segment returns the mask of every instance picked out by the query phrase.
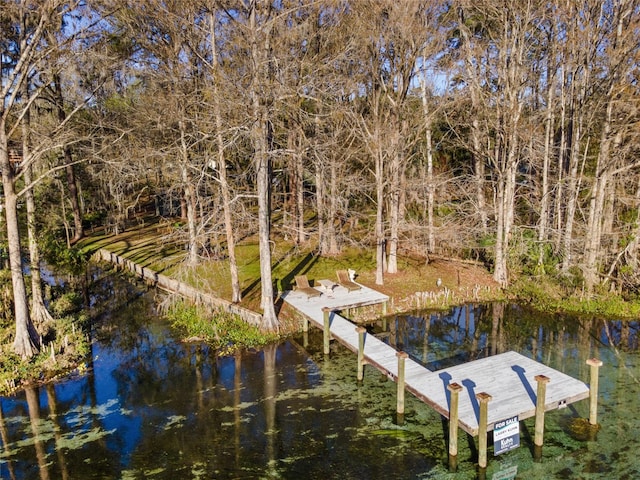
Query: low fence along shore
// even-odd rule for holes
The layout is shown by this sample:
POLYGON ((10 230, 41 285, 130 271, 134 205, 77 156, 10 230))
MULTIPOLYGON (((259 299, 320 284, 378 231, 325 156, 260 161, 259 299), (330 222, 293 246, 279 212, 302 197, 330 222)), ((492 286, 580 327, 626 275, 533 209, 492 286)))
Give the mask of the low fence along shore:
POLYGON ((246 322, 253 325, 260 326, 262 321, 262 315, 209 293, 203 292, 185 283, 156 272, 150 268, 139 265, 132 261, 105 249, 100 249, 97 253, 99 260, 109 262, 113 264, 118 268, 124 268, 150 284, 168 292, 177 294, 187 299, 192 301, 197 305, 209 306, 212 310, 220 310, 237 315, 246 322))

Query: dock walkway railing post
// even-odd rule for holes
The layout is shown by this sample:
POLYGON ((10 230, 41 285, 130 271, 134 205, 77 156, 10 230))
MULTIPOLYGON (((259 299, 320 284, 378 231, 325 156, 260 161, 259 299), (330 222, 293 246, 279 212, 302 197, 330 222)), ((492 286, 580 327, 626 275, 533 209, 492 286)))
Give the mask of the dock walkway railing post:
POLYGON ((456 382, 446 385, 450 393, 449 422, 449 461, 450 469, 455 471, 457 467, 458 443, 459 404, 459 392, 464 388, 456 382))
POLYGON ((602 366, 603 362, 595 358, 590 358, 586 362, 590 367, 590 384, 589 388, 590 402, 590 412, 589 421, 590 425, 597 425, 597 408, 599 373, 599 367, 602 366))
POLYGON ((550 379, 544 375, 536 375, 535 378, 537 385, 536 403, 535 412, 535 422, 534 445, 536 459, 541 458, 541 450, 543 445, 544 433, 545 404, 546 402, 546 384, 549 383, 550 379))
POLYGON ((492 397, 491 395, 485 392, 481 392, 475 395, 479 401, 480 407, 478 429, 478 443, 479 441, 478 450, 479 448, 478 457, 478 466, 483 469, 487 467, 487 440, 488 404, 492 397))
POLYGON ((327 307, 322 307, 323 315, 324 326, 323 331, 323 353, 328 356, 330 352, 330 336, 331 338, 330 329, 330 317, 331 309, 327 307))
POLYGON ((357 379, 358 383, 362 383, 364 376, 364 349, 366 328, 362 327, 357 327, 356 330, 358 334, 359 340, 358 351, 357 379))
POLYGON ((403 351, 399 351, 395 353, 398 360, 397 369, 398 367, 397 384, 397 413, 400 420, 404 414, 405 410, 405 362, 408 357, 407 353, 403 351))

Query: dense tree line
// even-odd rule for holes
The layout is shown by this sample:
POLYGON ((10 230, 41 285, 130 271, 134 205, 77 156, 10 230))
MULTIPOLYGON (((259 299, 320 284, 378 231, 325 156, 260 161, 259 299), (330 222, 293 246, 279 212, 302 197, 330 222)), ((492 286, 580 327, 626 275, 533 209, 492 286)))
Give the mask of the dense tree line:
MULTIPOLYGON (((237 240, 256 233, 260 241, 263 327, 276 330, 269 244, 273 227, 295 243, 312 245, 320 255, 337 255, 345 245, 355 244, 376 250, 376 283, 383 284, 385 272, 396 273, 399 253, 464 256, 487 262, 500 285, 507 286, 513 274, 558 275, 590 292, 605 287, 633 295, 640 285, 636 271, 640 238, 640 178, 638 141, 640 6, 637 0, 529 1, 470 1, 320 0, 312 2, 251 0, 47 1, 4 0, 0 12, 0 38, 3 103, 0 107, 0 166, 3 178, 3 210, 17 324, 15 350, 26 357, 38 350, 37 337, 29 313, 20 253, 26 237, 19 224, 18 204, 34 195, 28 227, 61 234, 70 246, 83 235, 83 220, 98 219, 116 234, 143 199, 154 199, 157 216, 181 216, 188 264, 199 263, 206 248, 224 249, 230 265, 234 301, 241 301, 235 247, 237 240), (21 162, 10 162, 11 145, 20 145, 21 162)), ((32 241, 31 259, 38 261, 37 242, 32 241)), ((33 287, 33 312, 41 294, 33 287)))

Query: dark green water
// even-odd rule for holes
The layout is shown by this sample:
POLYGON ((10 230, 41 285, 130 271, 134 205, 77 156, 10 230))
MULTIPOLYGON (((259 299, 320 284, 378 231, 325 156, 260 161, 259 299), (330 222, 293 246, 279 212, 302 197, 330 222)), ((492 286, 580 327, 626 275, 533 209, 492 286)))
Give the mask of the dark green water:
MULTIPOLYGON (((440 416, 408 394, 404 425, 396 425, 396 385, 368 366, 363 385, 356 385, 356 355, 333 343, 330 358, 323 357, 321 332, 313 329, 305 340, 302 335, 260 351, 248 351, 232 356, 221 356, 203 345, 179 343, 165 323, 156 316, 150 297, 142 297, 99 323, 95 329, 92 357, 88 374, 0 399, 0 478, 5 479, 364 479, 477 478, 474 441, 461 434, 458 473, 449 472, 444 429, 440 416)), ((517 351, 582 380, 588 381, 587 357, 601 358, 599 421, 602 427, 593 441, 571 428, 578 419, 588 417, 588 400, 546 414, 545 442, 541 462, 534 462, 532 453, 533 419, 521 422, 522 446, 496 458, 490 448, 486 478, 550 479, 640 478, 640 355, 638 349, 639 322, 625 323, 573 318, 545 318, 512 306, 484 305, 458 308, 448 313, 400 317, 388 323, 388 340, 434 370, 507 350, 517 351)))

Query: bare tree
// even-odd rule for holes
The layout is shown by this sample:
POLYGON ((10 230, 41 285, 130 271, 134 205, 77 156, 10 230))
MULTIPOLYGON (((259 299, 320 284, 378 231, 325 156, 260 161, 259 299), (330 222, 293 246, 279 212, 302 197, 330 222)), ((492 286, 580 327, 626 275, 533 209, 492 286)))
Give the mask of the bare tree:
MULTIPOLYGON (((13 28, 3 29, 3 33, 17 32, 18 37, 6 36, 2 38, 1 69, 2 82, 0 82, 3 102, 0 106, 0 166, 2 173, 4 196, 4 208, 9 248, 9 260, 12 280, 16 330, 13 346, 14 352, 26 359, 39 351, 39 340, 30 315, 21 261, 21 242, 17 208, 18 198, 33 188, 34 184, 49 176, 55 169, 43 172, 22 190, 18 190, 18 181, 31 172, 31 166, 48 152, 55 151, 65 140, 64 134, 70 119, 79 111, 83 104, 78 105, 61 121, 43 116, 38 119, 38 138, 26 139, 28 153, 20 164, 10 163, 7 146, 9 139, 19 135, 25 116, 39 99, 44 98, 45 91, 64 69, 68 69, 73 56, 68 55, 74 42, 91 30, 94 24, 91 9, 82 2, 47 0, 36 4, 24 1, 6 4, 0 13, 0 21, 13 28), (50 31, 60 35, 61 41, 55 42, 45 41, 50 31), (84 21, 80 23, 68 23, 68 19, 76 18, 71 12, 83 16, 84 21), (22 95, 31 80, 34 87, 29 91, 29 97, 22 95)), ((34 128, 35 120, 31 117, 30 125, 34 128)), ((36 130, 30 127, 30 133, 36 130)))
POLYGON ((626 120, 625 109, 620 107, 629 100, 625 94, 629 75, 637 66, 637 56, 638 46, 634 33, 638 29, 637 11, 638 3, 633 1, 622 1, 614 3, 612 11, 602 10, 597 22, 598 27, 609 27, 601 34, 607 39, 603 42, 606 47, 602 55, 603 64, 601 68, 609 73, 603 87, 602 104, 604 108, 598 154, 596 160, 595 175, 591 193, 585 243, 584 273, 586 289, 590 292, 598 281, 598 259, 601 258, 602 239, 605 222, 605 210, 607 194, 611 189, 610 185, 615 175, 623 174, 640 165, 639 161, 624 162, 625 158, 619 154, 623 140, 624 124, 617 119, 626 120))
POLYGON ((361 108, 357 118, 357 130, 370 157, 369 168, 375 182, 374 202, 376 206, 375 227, 376 257, 376 284, 383 284, 383 272, 396 273, 398 269, 397 259, 402 220, 404 216, 401 210, 402 183, 408 159, 407 137, 409 124, 406 120, 407 101, 414 77, 417 72, 416 64, 428 37, 427 26, 428 18, 442 7, 437 3, 429 9, 421 2, 359 2, 348 15, 352 17, 352 29, 358 32, 351 54, 358 60, 358 70, 357 87, 361 108), (388 244, 388 258, 386 249, 388 244))
POLYGON ((3 23, 11 24, 21 33, 20 38, 4 38, 2 43, 9 42, 12 46, 11 50, 3 49, 0 59, 0 69, 2 96, 0 107, 0 165, 4 195, 4 208, 12 283, 16 325, 16 329, 13 350, 24 358, 29 358, 39 351, 40 343, 29 313, 28 300, 22 268, 20 235, 17 206, 18 196, 16 189, 16 173, 17 165, 11 163, 9 158, 8 141, 20 125, 12 122, 12 116, 17 110, 19 119, 21 109, 28 105, 31 99, 23 99, 22 105, 18 100, 19 93, 23 91, 22 87, 28 80, 29 71, 40 59, 38 48, 57 5, 53 2, 46 2, 34 12, 20 4, 6 5, 1 14, 3 23))
POLYGON ((215 135, 216 140, 218 169, 224 215, 224 222, 231 277, 232 295, 232 302, 241 302, 241 293, 237 261, 235 251, 235 239, 232 215, 232 202, 229 184, 227 177, 227 164, 225 156, 225 146, 223 136, 223 120, 220 108, 220 91, 218 87, 218 83, 221 76, 217 50, 216 45, 215 22, 215 16, 212 12, 209 17, 210 25, 211 61, 213 93, 213 113, 215 125, 215 135))
MULTIPOLYGON (((53 320, 44 303, 42 286, 40 249, 38 243, 38 235, 36 223, 36 208, 35 197, 32 185, 33 179, 33 163, 31 159, 31 116, 30 109, 28 106, 24 112, 22 123, 22 154, 24 165, 24 181, 27 186, 25 193, 25 198, 27 217, 27 225, 30 263, 31 283, 31 319, 42 332, 47 322, 53 320)), ((28 80, 23 84, 23 98, 29 98, 28 80)))
MULTIPOLYGON (((504 286, 508 285, 508 263, 510 240, 515 218, 516 184, 519 167, 523 156, 523 137, 525 132, 523 110, 526 104, 527 80, 528 72, 525 61, 531 49, 531 39, 535 38, 537 14, 532 3, 506 2, 504 8, 489 2, 471 3, 462 1, 456 3, 461 26, 467 16, 482 22, 474 27, 479 33, 474 36, 474 42, 480 43, 473 50, 475 55, 471 57, 468 48, 461 74, 471 92, 474 113, 481 121, 472 121, 472 142, 477 182, 481 164, 490 164, 495 196, 494 210, 495 222, 494 279, 504 286), (482 128, 481 136, 476 130, 482 128)), ((463 37, 466 44, 472 40, 466 26, 461 29, 467 32, 463 37)), ((483 195, 479 191, 478 195, 479 203, 483 195)))
POLYGON ((269 142, 272 134, 268 112, 268 106, 272 95, 269 90, 272 75, 270 59, 271 33, 273 26, 271 22, 271 6, 262 4, 257 0, 250 0, 248 7, 250 58, 250 82, 249 91, 252 125, 249 133, 253 150, 253 161, 257 179, 259 245, 260 249, 261 305, 263 312, 263 322, 262 327, 268 330, 278 330, 278 322, 274 307, 274 291, 272 281, 270 234, 271 224, 270 220, 271 212, 270 202, 271 182, 271 163, 269 142))

